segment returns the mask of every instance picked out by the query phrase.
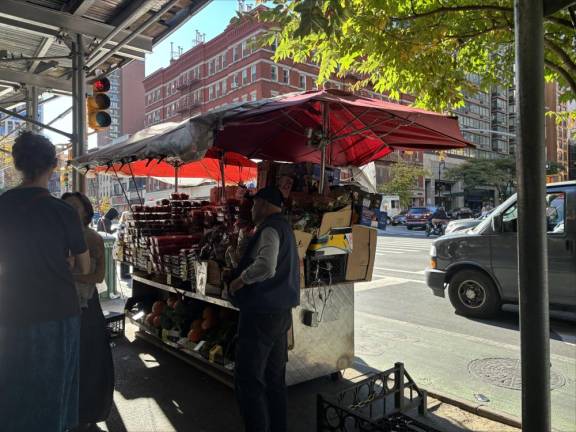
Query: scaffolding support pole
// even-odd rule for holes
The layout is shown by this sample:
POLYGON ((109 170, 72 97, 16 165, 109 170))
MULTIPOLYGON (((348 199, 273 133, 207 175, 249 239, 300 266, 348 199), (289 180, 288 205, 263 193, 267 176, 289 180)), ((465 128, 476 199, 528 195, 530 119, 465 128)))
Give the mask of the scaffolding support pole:
MULTIPOLYGON (((74 137, 73 144, 73 152, 72 157, 75 158, 83 155, 87 149, 86 113, 85 98, 86 91, 85 78, 85 49, 83 35, 77 34, 74 40, 73 67, 72 85, 73 89, 73 111, 75 114, 73 118, 73 133, 74 137)), ((73 190, 78 192, 85 193, 86 189, 85 178, 78 170, 74 170, 73 175, 73 190)))
MULTIPOLYGON (((39 98, 38 88, 35 86, 30 86, 26 88, 26 116, 38 122, 38 96, 39 98)), ((27 129, 36 133, 40 130, 38 126, 32 123, 28 122, 27 125, 27 129)))
POLYGON ((517 99, 518 125, 518 149, 517 156, 518 178, 518 266, 520 315, 522 394, 522 424, 524 432, 548 432, 551 428, 549 317, 548 273, 547 250, 545 150, 544 137, 544 87, 543 0, 514 0, 515 26, 516 72, 518 95, 517 99))

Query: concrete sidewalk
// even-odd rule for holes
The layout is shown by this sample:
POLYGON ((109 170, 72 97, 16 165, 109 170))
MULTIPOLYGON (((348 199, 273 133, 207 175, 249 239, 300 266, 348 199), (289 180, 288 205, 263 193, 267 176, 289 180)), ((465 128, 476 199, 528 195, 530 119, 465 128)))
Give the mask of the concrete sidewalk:
MULTIPOLYGON (((113 411, 108 421, 100 426, 103 430, 111 432, 168 432, 175 431, 198 432, 238 432, 242 431, 240 418, 232 390, 183 362, 141 340, 134 338, 135 327, 127 325, 126 338, 113 340, 113 349, 116 371, 116 389, 113 411)), ((316 394, 321 393, 335 393, 362 379, 371 370, 359 360, 356 368, 347 370, 342 381, 334 382, 327 378, 313 381, 289 388, 289 404, 290 432, 312 432, 316 430, 316 394)), ((455 432, 468 430, 485 431, 516 431, 517 429, 493 422, 450 405, 431 399, 429 403, 430 413, 426 421, 447 432, 455 432)), ((102 302, 105 310, 122 310, 124 300, 102 302)))

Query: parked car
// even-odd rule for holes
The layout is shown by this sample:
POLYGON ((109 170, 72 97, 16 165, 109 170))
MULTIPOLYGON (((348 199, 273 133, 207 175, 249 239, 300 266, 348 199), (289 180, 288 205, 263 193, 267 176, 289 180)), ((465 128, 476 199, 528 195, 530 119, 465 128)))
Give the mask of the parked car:
POLYGON ((428 220, 436 210, 434 207, 417 207, 409 209, 406 215, 406 225, 408 230, 412 230, 414 228, 425 228, 428 222, 428 220))
POLYGON ((486 215, 477 218, 461 219, 456 219, 449 222, 445 230, 445 234, 472 229, 478 225, 492 213, 492 211, 486 215))
POLYGON ((455 209, 450 212, 450 215, 452 219, 473 219, 474 217, 474 212, 470 208, 464 207, 463 208, 459 208, 455 209))
POLYGON ((405 225, 406 223, 406 215, 408 212, 407 210, 403 210, 398 214, 397 215, 392 217, 391 224, 392 225, 394 226, 399 225, 405 225))
MULTIPOLYGON (((478 225, 467 233, 456 232, 436 240, 432 245, 430 266, 426 271, 427 284, 435 295, 444 297, 447 290, 450 301, 457 312, 463 315, 477 317, 490 316, 499 310, 503 303, 518 303, 517 250, 517 198, 515 194, 499 206, 478 225)), ((549 297, 551 305, 576 310, 576 181, 547 185, 547 208, 549 280, 549 297)))

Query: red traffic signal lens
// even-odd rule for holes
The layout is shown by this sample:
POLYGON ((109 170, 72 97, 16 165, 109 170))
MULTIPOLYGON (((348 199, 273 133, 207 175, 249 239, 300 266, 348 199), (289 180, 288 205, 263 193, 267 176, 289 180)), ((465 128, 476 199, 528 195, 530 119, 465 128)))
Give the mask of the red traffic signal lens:
POLYGON ((93 83, 93 90, 96 92, 106 92, 110 90, 110 81, 106 78, 102 78, 95 80, 93 83))

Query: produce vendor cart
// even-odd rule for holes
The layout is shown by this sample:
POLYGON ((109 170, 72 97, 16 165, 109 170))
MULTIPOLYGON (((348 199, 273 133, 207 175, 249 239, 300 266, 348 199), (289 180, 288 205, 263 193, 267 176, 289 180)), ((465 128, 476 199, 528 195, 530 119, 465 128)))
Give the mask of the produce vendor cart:
POLYGON ((334 91, 295 93, 257 102, 232 105, 178 124, 160 125, 136 135, 127 142, 91 153, 72 162, 77 169, 162 177, 168 172, 181 176, 192 163, 199 167, 217 159, 220 170, 205 170, 207 176, 221 181, 222 185, 214 189, 210 202, 192 202, 185 195, 176 193, 154 206, 135 206, 124 237, 119 239, 116 258, 134 266, 133 294, 126 307, 129 320, 140 328, 139 336, 230 384, 232 378, 237 311, 228 298, 226 284, 252 228, 250 218, 251 200, 244 187, 229 185, 242 182, 242 170, 254 169, 252 159, 258 159, 258 187, 276 185, 285 193, 288 217, 293 226, 301 261, 301 304, 293 312, 293 328, 289 335, 288 385, 339 372, 351 366, 354 360, 354 282, 371 281, 378 230, 358 225, 358 209, 377 197, 352 186, 339 186, 339 167, 359 166, 380 158, 396 149, 433 150, 465 147, 469 145, 461 136, 456 119, 438 114, 334 91), (235 172, 241 176, 230 181, 235 172))

